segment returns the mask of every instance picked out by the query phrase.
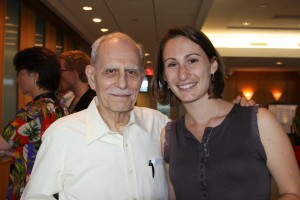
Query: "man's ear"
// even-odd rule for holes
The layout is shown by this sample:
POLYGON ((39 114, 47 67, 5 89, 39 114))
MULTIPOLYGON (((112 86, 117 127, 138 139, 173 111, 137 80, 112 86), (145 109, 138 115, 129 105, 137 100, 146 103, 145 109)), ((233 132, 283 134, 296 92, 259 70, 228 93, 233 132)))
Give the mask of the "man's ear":
POLYGON ((89 65, 87 65, 85 69, 86 77, 87 75, 88 82, 90 86, 90 88, 94 90, 95 88, 95 82, 94 78, 95 68, 93 66, 89 65))

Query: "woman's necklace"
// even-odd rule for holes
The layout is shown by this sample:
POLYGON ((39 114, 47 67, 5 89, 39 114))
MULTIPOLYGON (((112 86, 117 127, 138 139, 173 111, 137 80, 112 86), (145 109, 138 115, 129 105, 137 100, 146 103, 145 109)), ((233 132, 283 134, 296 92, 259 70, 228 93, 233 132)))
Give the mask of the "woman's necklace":
MULTIPOLYGON (((220 110, 221 110, 221 106, 222 105, 218 104, 218 111, 216 115, 216 116, 209 120, 209 121, 204 129, 203 129, 199 132, 205 131, 207 126, 208 127, 211 127, 211 130, 209 134, 208 139, 209 139, 213 129, 213 127, 218 125, 220 110)), ((201 135, 196 134, 198 133, 198 132, 196 128, 198 126, 191 126, 192 129, 194 133, 194 135, 201 143, 202 139, 203 141, 204 133, 202 134, 202 138, 201 140, 201 135)), ((204 142, 205 144, 208 142, 204 142)))
MULTIPOLYGON (((221 106, 219 102, 218 107, 218 111, 216 115, 217 116, 211 119, 213 119, 213 123, 209 123, 212 125, 209 126, 210 128, 209 134, 208 134, 207 138, 203 138, 205 135, 205 131, 202 137, 202 141, 200 142, 203 142, 203 151, 204 151, 203 155, 201 159, 204 164, 209 156, 209 150, 207 146, 208 143, 213 132, 214 128, 214 127, 218 125, 220 110, 221 110, 221 106)), ((196 135, 197 137, 197 132, 194 126, 193 128, 194 132, 196 135)), ((204 131, 208 128, 206 127, 205 126, 204 131)))
POLYGON ((208 137, 206 138, 203 144, 203 150, 204 152, 202 158, 202 160, 205 164, 207 157, 209 157, 209 150, 207 146, 207 144, 210 138, 214 128, 212 127, 211 127, 208 137))

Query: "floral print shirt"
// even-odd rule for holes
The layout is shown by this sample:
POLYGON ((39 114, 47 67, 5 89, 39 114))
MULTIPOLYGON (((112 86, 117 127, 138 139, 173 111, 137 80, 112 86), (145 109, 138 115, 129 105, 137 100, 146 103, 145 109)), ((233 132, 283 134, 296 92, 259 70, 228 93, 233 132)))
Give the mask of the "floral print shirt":
POLYGON ((41 138, 45 130, 57 119, 64 116, 63 108, 60 105, 56 93, 45 93, 38 96, 17 112, 16 118, 9 123, 5 128, 2 137, 11 145, 14 156, 11 163, 9 187, 8 196, 8 200, 20 199, 21 196, 32 170, 37 152, 41 144, 41 138))

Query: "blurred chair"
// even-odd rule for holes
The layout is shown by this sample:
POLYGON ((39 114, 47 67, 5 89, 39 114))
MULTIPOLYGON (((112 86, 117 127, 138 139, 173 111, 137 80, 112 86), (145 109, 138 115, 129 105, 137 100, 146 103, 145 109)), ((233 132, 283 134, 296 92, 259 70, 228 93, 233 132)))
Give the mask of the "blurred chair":
POLYGON ((0 158, 0 200, 6 200, 8 188, 9 177, 10 163, 10 158, 4 157, 5 158, 0 158))

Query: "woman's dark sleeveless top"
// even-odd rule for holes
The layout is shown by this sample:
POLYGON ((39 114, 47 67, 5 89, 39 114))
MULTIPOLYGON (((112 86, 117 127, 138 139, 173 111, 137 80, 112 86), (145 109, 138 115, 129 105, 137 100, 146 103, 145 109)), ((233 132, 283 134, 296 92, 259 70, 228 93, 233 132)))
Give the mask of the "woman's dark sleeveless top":
POLYGON ((270 200, 270 175, 266 165, 267 160, 265 152, 260 140, 257 122, 257 107, 243 107, 235 104, 232 109, 220 125, 213 128, 209 127, 206 128, 201 143, 194 137, 185 126, 184 117, 168 123, 166 127, 165 160, 169 165, 169 170, 170 178, 174 188, 177 200, 207 200, 270 200))

